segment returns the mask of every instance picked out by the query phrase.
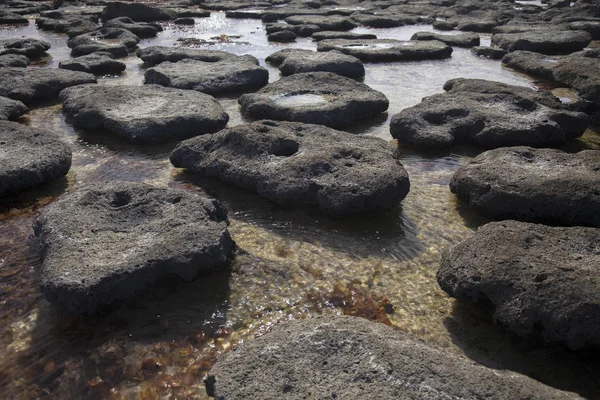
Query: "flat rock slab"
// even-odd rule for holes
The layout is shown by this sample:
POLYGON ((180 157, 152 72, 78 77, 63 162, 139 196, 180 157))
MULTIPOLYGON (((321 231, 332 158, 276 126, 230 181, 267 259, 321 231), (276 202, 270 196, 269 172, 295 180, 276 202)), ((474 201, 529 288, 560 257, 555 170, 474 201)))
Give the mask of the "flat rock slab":
POLYGON ((357 58, 334 50, 327 52, 318 52, 310 51, 304 52, 300 51, 294 52, 292 51, 278 54, 269 59, 281 60, 279 63, 279 68, 283 76, 306 72, 331 72, 351 78, 360 78, 364 76, 365 70, 361 61, 357 58))
POLYGON ((531 51, 518 50, 508 54, 502 58, 502 63, 507 65, 516 70, 524 72, 533 75, 546 77, 552 79, 552 70, 559 58, 531 51))
POLYGON ((63 88, 89 83, 95 83, 96 79, 94 75, 82 72, 51 68, 35 69, 31 68, 0 68, 0 96, 6 97, 23 102, 28 105, 32 103, 47 100, 55 99, 63 88))
POLYGON ((573 349, 600 345, 600 253, 600 229, 580 227, 557 227, 513 221, 502 221, 488 224, 482 227, 470 238, 444 253, 437 277, 441 288, 456 299, 494 306, 494 319, 507 330, 519 336, 550 342, 564 343, 573 349))
POLYGON ((591 42, 592 36, 588 33, 584 31, 568 31, 546 30, 532 30, 532 31, 513 33, 494 34, 491 39, 493 44, 510 52, 518 50, 524 50, 547 54, 563 54, 570 53, 582 50, 591 42))
POLYGON ((0 120, 11 120, 19 118, 22 115, 28 112, 28 108, 22 102, 4 97, 0 97, 0 120))
POLYGON ((267 38, 269 42, 286 43, 295 42, 297 38, 297 36, 294 32, 287 30, 283 30, 269 34, 267 38))
POLYGON ((319 31, 321 32, 316 32, 311 35, 312 39, 317 40, 315 41, 338 39, 346 39, 350 40, 363 39, 367 39, 371 40, 373 39, 377 39, 377 36, 373 34, 364 34, 351 32, 335 31, 319 31))
POLYGON ((0 56, 12 54, 25 56, 31 59, 37 59, 46 54, 46 51, 50 49, 51 46, 48 42, 31 38, 15 38, 11 39, 0 39, 0 56))
POLYGON ((410 14, 387 9, 389 10, 368 11, 355 13, 351 16, 354 21, 360 25, 378 28, 390 28, 408 25, 423 24, 432 24, 435 20, 435 18, 410 14))
POLYGON ((600 50, 596 49, 590 51, 578 52, 568 56, 559 58, 556 63, 552 68, 552 77, 557 81, 568 85, 577 91, 580 96, 587 100, 600 104, 600 50))
POLYGON ((158 33, 162 31, 162 27, 158 24, 153 23, 135 22, 131 18, 127 17, 118 17, 105 22, 104 25, 106 27, 118 28, 127 30, 142 39, 156 37, 158 33))
POLYGON ((321 30, 332 31, 347 31, 358 26, 351 18, 341 16, 327 15, 296 15, 285 18, 285 22, 286 22, 292 25, 317 25, 321 30))
POLYGON ((496 219, 511 219, 555 225, 571 226, 575 225, 600 227, 600 190, 600 151, 588 150, 572 154, 553 149, 538 149, 527 147, 512 147, 487 151, 477 156, 468 164, 458 169, 450 183, 451 191, 479 211, 496 219))
POLYGON ((30 61, 29 58, 23 55, 10 54, 0 55, 0 67, 20 67, 22 68, 27 67, 30 61))
POLYGON ((317 43, 317 51, 326 51, 337 50, 341 52, 355 57, 366 62, 381 62, 437 59, 450 58, 453 49, 440 41, 401 41, 392 39, 354 40, 336 39, 334 40, 322 40, 317 43))
POLYGON ((40 241, 40 247, 43 260, 38 272, 41 291, 51 303, 71 313, 92 314, 100 308, 117 300, 126 298, 154 283, 170 276, 177 276, 188 280, 194 278, 198 272, 223 265, 232 255, 235 245, 228 232, 227 210, 216 200, 203 197, 186 191, 167 188, 156 188, 143 184, 118 182, 103 185, 101 189, 78 190, 60 199, 44 209, 34 223, 34 230, 40 241))
POLYGON ((327 72, 311 72, 295 74, 281 79, 266 86, 257 92, 241 96, 238 101, 244 112, 257 119, 272 119, 319 124, 334 127, 348 126, 356 122, 370 119, 387 110, 389 102, 383 93, 374 90, 366 85, 336 74, 327 72))
POLYGON ((477 56, 488 58, 495 60, 501 59, 509 53, 503 49, 495 47, 481 46, 476 46, 471 49, 471 53, 477 56))
POLYGON ((150 65, 155 65, 166 61, 171 62, 177 62, 181 60, 188 59, 209 62, 223 61, 229 59, 237 58, 238 56, 232 53, 221 51, 207 50, 203 50, 188 48, 176 47, 152 46, 137 50, 136 55, 146 63, 150 65))
POLYGON ((7 10, 0 9, 0 25, 18 24, 21 25, 28 25, 29 23, 28 19, 18 14, 13 13, 7 10))
POLYGON ((193 138, 179 144, 170 158, 173 165, 204 176, 213 177, 254 192, 281 205, 296 207, 308 206, 317 207, 334 216, 342 216, 355 213, 390 209, 395 206, 408 194, 410 185, 408 175, 398 160, 395 148, 381 139, 349 134, 318 125, 289 122, 262 121, 254 123, 236 126, 206 137, 193 138))
POLYGON ((280 399, 295 400, 316 398, 323 399, 435 400, 442 399, 580 399, 577 395, 552 388, 520 374, 487 368, 461 356, 438 349, 382 324, 356 317, 325 315, 319 317, 282 323, 263 336, 243 343, 234 350, 221 356, 210 372, 205 382, 208 394, 220 400, 241 399, 280 399))
POLYGON ((269 23, 265 25, 265 29, 268 35, 279 32, 284 31, 290 31, 299 37, 309 37, 316 32, 322 31, 319 26, 312 24, 305 24, 295 25, 284 23, 269 23))
POLYGON ((103 10, 101 16, 102 21, 105 22, 120 17, 128 17, 135 21, 142 22, 146 22, 167 20, 171 20, 177 18, 177 13, 168 9, 155 7, 140 3, 128 3, 115 1, 117 2, 110 2, 103 10))
POLYGON ((258 60, 252 56, 241 56, 220 61, 211 62, 188 59, 181 60, 176 63, 164 62, 157 66, 145 71, 145 84, 155 84, 182 89, 194 90, 213 95, 219 95, 256 89, 268 84, 268 71, 259 65, 258 60))
POLYGON ((525 145, 537 147, 556 146, 581 136, 588 125, 588 118, 584 113, 569 111, 560 103, 559 99, 548 93, 538 92, 532 89, 514 86, 492 81, 459 78, 446 82, 443 88, 449 92, 424 98, 421 103, 406 109, 393 116, 390 125, 390 132, 400 143, 422 148, 444 148, 460 143, 469 143, 484 148, 525 145))
POLYGON ((421 40, 436 40, 444 43, 450 46, 465 47, 470 47, 479 46, 480 42, 480 38, 478 34, 472 33, 465 33, 453 35, 448 34, 448 35, 433 33, 435 32, 417 32, 411 37, 410 41, 421 40))
POLYGON ((72 49, 71 55, 75 57, 90 54, 96 52, 107 52, 111 54, 116 58, 120 58, 128 56, 130 52, 134 50, 141 39, 126 29, 105 27, 92 32, 77 36, 67 41, 67 45, 72 49))
POLYGON ((63 103, 63 110, 72 117, 75 125, 85 130, 106 130, 126 140, 134 142, 164 142, 183 139, 206 133, 216 132, 224 127, 228 121, 228 116, 220 105, 213 97, 199 92, 168 88, 157 85, 129 86, 93 86, 87 85, 62 91, 59 98, 63 103))
POLYGON ((113 56, 109 53, 103 52, 98 52, 87 55, 74 58, 70 60, 62 61, 59 64, 59 68, 76 71, 82 71, 98 75, 109 74, 118 74, 126 69, 126 64, 122 62, 115 60, 113 56))
POLYGON ((276 66, 278 66, 287 58, 292 56, 296 57, 300 57, 304 56, 309 57, 316 52, 312 51, 314 50, 291 48, 286 48, 271 54, 265 58, 265 61, 276 66))
POLYGON ((0 121, 0 195, 9 192, 15 192, 34 187, 61 177, 67 174, 71 165, 71 149, 54 134, 37 129, 28 127, 15 122, 5 121, 0 121))

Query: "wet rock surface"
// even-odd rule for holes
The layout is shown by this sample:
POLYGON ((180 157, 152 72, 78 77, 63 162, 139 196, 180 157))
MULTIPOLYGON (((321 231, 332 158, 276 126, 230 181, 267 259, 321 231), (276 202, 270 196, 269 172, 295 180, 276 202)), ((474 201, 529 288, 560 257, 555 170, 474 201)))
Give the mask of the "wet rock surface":
POLYGON ((339 16, 304 15, 296 15, 285 18, 285 22, 286 22, 292 25, 317 25, 321 30, 330 31, 346 31, 355 28, 357 25, 353 20, 347 17, 339 16))
POLYGON ((449 35, 439 34, 431 32, 417 32, 411 37, 411 41, 420 40, 436 40, 444 43, 450 46, 465 47, 470 47, 479 46, 480 42, 479 34, 468 33, 453 35, 449 35))
POLYGON ((62 70, 53 68, 43 69, 17 68, 0 68, 0 96, 7 97, 28 104, 45 100, 49 100, 57 98, 61 90, 68 87, 89 83, 95 83, 96 79, 93 75, 83 72, 62 70))
POLYGON ((313 34, 322 30, 319 26, 312 24, 303 24, 295 25, 284 23, 269 23, 265 25, 265 29, 268 35, 283 31, 289 31, 293 33, 299 37, 309 37, 313 34))
POLYGON ((29 58, 23 55, 12 54, 0 55, 0 67, 20 67, 24 68, 30 63, 29 58))
POLYGON ((316 32, 311 35, 312 38, 317 41, 323 40, 340 39, 354 40, 357 39, 377 39, 377 36, 375 34, 363 33, 348 32, 332 31, 319 31, 321 32, 316 32))
POLYGON ((272 42, 288 43, 293 42, 296 40, 297 36, 294 32, 287 30, 282 30, 268 35, 268 40, 272 42))
POLYGON ((158 46, 153 46, 140 49, 135 54, 146 63, 150 65, 159 64, 166 61, 175 62, 186 59, 191 59, 200 61, 213 62, 221 61, 237 57, 235 54, 223 51, 213 50, 204 50, 187 48, 158 46))
POLYGON ((235 245, 228 232, 227 209, 216 200, 207 198, 185 191, 131 183, 111 183, 97 189, 80 189, 66 196, 44 209, 34 224, 35 235, 39 237, 43 262, 38 272, 41 290, 50 302, 71 313, 90 314, 118 299, 124 299, 169 276, 176 276, 188 280, 193 278, 201 271, 219 267, 231 258, 235 245))
POLYGON ((278 62, 280 71, 283 76, 306 72, 315 72, 319 71, 336 73, 336 74, 351 78, 359 78, 364 76, 365 70, 361 61, 355 57, 347 55, 337 51, 322 52, 306 51, 288 51, 282 50, 268 57, 269 60, 275 60, 278 62))
POLYGON ((600 173, 600 150, 587 150, 572 154, 553 149, 538 149, 527 147, 510 147, 487 151, 474 158, 470 163, 458 169, 450 183, 450 189, 461 199, 479 211, 496 219, 511 219, 555 225, 571 226, 575 225, 600 227, 600 216, 597 212, 600 202, 600 173))
POLYGON ((22 102, 4 97, 0 97, 0 120, 11 120, 16 119, 28 111, 28 109, 22 102))
POLYGON ((77 36, 67 41, 67 45, 72 49, 71 54, 74 57, 82 56, 96 52, 107 52, 111 54, 116 58, 120 58, 128 56, 136 47, 141 39, 129 31, 124 29, 118 28, 104 27, 92 32, 77 36))
POLYGON ((410 186, 408 175, 398 160, 396 152, 392 146, 381 139, 354 135, 317 125, 289 122, 261 121, 255 123, 235 126, 210 136, 194 138, 180 143, 171 156, 171 161, 176 167, 185 168, 190 172, 216 178, 254 192, 281 205, 295 207, 310 206, 319 208, 332 216, 341 216, 361 212, 386 210, 396 206, 407 194, 410 186))
POLYGON ((182 89, 194 90, 213 95, 220 95, 235 92, 241 92, 262 87, 268 82, 268 71, 258 65, 258 60, 252 56, 241 56, 215 62, 208 62, 190 59, 186 59, 175 63, 164 62, 157 66, 149 69, 145 73, 145 84, 155 84, 182 89))
POLYGON ((105 22, 120 17, 128 17, 137 22, 147 22, 167 20, 175 19, 177 15, 176 13, 165 8, 154 7, 140 3, 132 3, 118 2, 109 2, 102 12, 101 19, 105 22))
POLYGON ((296 73, 266 86, 258 92, 241 96, 238 101, 244 112, 256 119, 271 119, 320 124, 332 127, 340 127, 347 126, 357 121, 362 121, 370 119, 387 110, 389 103, 385 95, 349 78, 327 72, 296 73))
POLYGON ((59 68, 76 71, 81 71, 99 75, 104 74, 118 74, 126 69, 126 64, 122 62, 115 60, 113 56, 109 53, 103 52, 97 52, 91 54, 60 62, 59 68))
POLYGON ((3 10, 0 9, 0 25, 19 24, 27 24, 29 23, 28 19, 18 14, 13 13, 9 11, 3 10))
POLYGON ((49 43, 44 41, 32 38, 13 38, 9 39, 0 39, 0 56, 7 55, 20 55, 28 57, 30 59, 35 59, 39 58, 45 54, 47 50, 51 47, 49 43))
POLYGON ((494 306, 494 320, 512 333, 535 340, 564 343, 574 349, 600 345, 600 291, 597 283, 600 279, 600 255, 597 250, 600 239, 600 229, 580 227, 557 227, 513 221, 502 221, 488 224, 482 227, 470 238, 444 253, 437 277, 441 287, 450 295, 462 301, 474 302, 485 307, 494 306))
POLYGON ((65 144, 54 134, 17 123, 8 121, 0 121, 0 195, 32 188, 66 175, 71 165, 71 149, 65 144))
POLYGON ((450 57, 452 52, 452 48, 441 42, 432 40, 430 41, 400 41, 392 39, 355 40, 336 39, 332 40, 322 40, 318 42, 317 51, 326 51, 337 50, 341 52, 355 57, 365 62, 379 62, 402 61, 434 59, 441 59, 450 57))
POLYGON ((129 86, 93 86, 88 85, 65 90, 60 95, 60 99, 63 103, 63 110, 73 119, 73 123, 82 129, 91 131, 106 130, 123 139, 134 142, 166 142, 217 131, 225 126, 228 120, 228 116, 216 100, 210 96, 199 92, 168 88, 157 85, 129 86))
POLYGON ((132 33, 142 39, 156 37, 158 32, 162 31, 162 27, 158 24, 135 22, 131 18, 127 17, 119 17, 105 22, 104 27, 118 28, 130 31, 132 33))
POLYGON ((584 113, 570 111, 563 106, 558 99, 549 93, 538 92, 532 89, 508 85, 502 83, 482 80, 458 78, 445 83, 444 88, 448 92, 427 97, 418 105, 405 109, 394 115, 390 124, 390 132, 400 143, 422 148, 444 148, 459 143, 470 143, 485 148, 524 145, 539 147, 557 146, 582 135, 588 124, 588 118, 584 113))
POLYGON ((540 53, 529 51, 519 50, 510 53, 503 57, 501 62, 515 69, 532 75, 552 78, 552 70, 557 61, 557 58, 540 53))
POLYGON ((507 51, 503 49, 494 47, 476 46, 471 49, 471 51, 474 55, 488 58, 496 60, 501 59, 507 54, 507 51))
POLYGON ((492 37, 492 43, 510 52, 518 50, 530 51, 547 54, 559 54, 570 53, 582 50, 589 44, 592 39, 591 35, 584 31, 567 31, 545 30, 535 30, 523 32, 500 34, 494 34, 492 37))
POLYGON ((490 369, 459 356, 428 345, 382 324, 354 317, 327 315, 306 320, 283 323, 264 336, 247 342, 218 360, 206 380, 207 393, 217 399, 223 400, 243 398, 248 399, 280 398, 301 399, 313 397, 334 398, 372 398, 391 399, 486 398, 490 399, 523 398, 570 399, 579 396, 549 387, 519 374, 490 369), (270 376, 266 382, 263 376, 270 376))

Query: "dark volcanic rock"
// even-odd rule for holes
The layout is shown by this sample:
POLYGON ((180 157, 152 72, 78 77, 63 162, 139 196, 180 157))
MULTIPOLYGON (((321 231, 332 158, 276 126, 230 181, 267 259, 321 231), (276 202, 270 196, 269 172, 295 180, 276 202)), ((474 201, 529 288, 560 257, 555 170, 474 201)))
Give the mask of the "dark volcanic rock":
POLYGON ((108 28, 101 28, 95 31, 77 36, 67 41, 67 45, 72 49, 71 55, 75 57, 90 54, 96 52, 107 52, 111 54, 116 58, 120 58, 128 56, 130 52, 134 50, 141 39, 127 30, 119 28, 108 28))
POLYGON ((28 19, 18 14, 13 13, 7 10, 0 9, 0 25, 17 24, 21 25, 23 24, 27 25, 29 23, 28 19))
POLYGON ((36 59, 46 54, 46 51, 51 47, 49 43, 41 40, 30 38, 14 38, 12 39, 0 39, 0 56, 13 54, 25 56, 31 59, 36 59))
POLYGON ((317 51, 324 51, 337 50, 341 52, 355 57, 366 62, 381 62, 430 59, 440 59, 450 57, 453 49, 440 41, 400 41, 392 39, 360 40, 352 40, 338 39, 336 40, 323 40, 318 42, 317 51))
POLYGON ((312 38, 317 41, 331 39, 353 39, 351 40, 360 39, 377 39, 377 36, 373 34, 364 34, 351 32, 333 31, 319 31, 321 32, 316 32, 312 34, 312 38))
POLYGON ((64 90, 60 95, 64 111, 72 117, 75 125, 86 130, 107 130, 124 139, 135 142, 163 142, 187 138, 205 133, 211 133, 222 129, 228 121, 228 116, 216 100, 210 96, 199 92, 168 88, 156 85, 130 86, 105 86, 87 85, 64 90))
POLYGON ((502 62, 512 68, 532 75, 552 78, 552 69, 555 65, 557 61, 557 57, 551 57, 547 55, 535 52, 518 50, 510 53, 502 58, 502 62))
POLYGON ((171 20, 177 18, 177 13, 167 9, 152 7, 145 4, 139 3, 111 2, 107 4, 101 15, 102 22, 105 22, 118 17, 129 17, 134 21, 143 22, 147 22, 163 20, 171 20))
POLYGON ((245 342, 232 351, 220 357, 205 381, 207 393, 220 400, 244 399, 248 400, 279 399, 296 400, 313 398, 328 399, 429 400, 452 399, 482 399, 493 400, 516 399, 581 399, 577 395, 552 388, 520 374, 487 368, 459 355, 438 349, 382 324, 356 317, 329 315, 283 323, 264 336, 245 342))
POLYGON ((411 37, 411 41, 420 40, 436 40, 444 43, 450 46, 465 47, 470 47, 479 46, 480 42, 479 35, 474 33, 466 33, 454 35, 447 35, 439 34, 432 32, 417 32, 411 37))
POLYGON ((390 132, 400 143, 425 148, 444 148, 459 143, 471 143, 484 148, 523 145, 542 147, 562 144, 582 135, 589 123, 586 114, 567 110, 558 99, 549 93, 537 92, 532 89, 514 86, 492 81, 459 78, 447 82, 444 87, 449 93, 437 94, 425 98, 417 105, 403 110, 392 118, 390 125, 390 132))
POLYGON ((291 75, 268 85, 256 93, 246 94, 240 97, 239 102, 244 112, 257 119, 274 119, 319 124, 334 127, 348 126, 358 121, 368 120, 387 110, 389 103, 385 95, 349 78, 327 72, 312 72, 291 75))
POLYGON ((492 43, 510 52, 518 50, 524 50, 547 54, 553 54, 570 53, 582 50, 589 44, 592 38, 590 34, 584 31, 568 31, 546 30, 534 30, 525 32, 500 34, 494 34, 492 37, 492 43))
POLYGON ((113 56, 109 53, 101 52, 98 52, 61 62, 59 64, 59 68, 70 70, 87 72, 95 74, 118 74, 126 69, 126 64, 113 59, 113 56))
POLYGON ((283 30, 281 31, 275 32, 268 35, 268 41, 275 42, 286 43, 293 42, 296 40, 297 36, 296 34, 288 30, 283 30))
POLYGON ((351 15, 351 18, 360 25, 377 28, 389 28, 407 25, 422 24, 430 24, 434 22, 434 18, 408 14, 404 13, 385 10, 380 11, 366 12, 358 12, 351 15))
POLYGON ((312 51, 314 50, 291 48, 286 48, 273 53, 265 58, 265 61, 274 65, 278 66, 287 58, 292 56, 296 57, 300 57, 304 56, 309 57, 316 52, 312 51))
POLYGON ((340 16, 306 15, 296 15, 285 18, 285 22, 294 25, 317 25, 321 30, 332 31, 346 31, 355 28, 357 25, 353 20, 347 17, 340 16))
POLYGON ((192 49, 190 48, 174 47, 152 46, 137 50, 136 55, 146 63, 150 65, 155 65, 166 61, 175 62, 186 59, 190 59, 209 62, 216 62, 239 57, 232 53, 222 51, 206 50, 192 49))
POLYGON ((66 9, 62 9, 42 12, 36 20, 36 24, 39 29, 47 31, 53 31, 59 33, 66 33, 70 38, 99 29, 98 18, 97 14, 88 14, 85 12, 86 8, 70 8, 66 9))
POLYGON ((7 54, 0 56, 0 67, 20 67, 24 68, 30 63, 29 58, 23 55, 7 54))
POLYGON ((4 97, 0 96, 0 120, 13 120, 28 112, 28 108, 22 102, 4 97))
POLYGON ((587 100, 600 104, 600 50, 596 50, 575 53, 566 57, 560 58, 552 68, 552 77, 557 81, 568 85, 577 91, 580 96, 587 100))
POLYGON ((445 31, 450 31, 454 30, 455 25, 447 21, 441 20, 436 20, 432 25, 435 29, 445 31))
POLYGON ((437 276, 440 287, 450 295, 460 300, 494 306, 494 320, 506 329, 517 335, 552 342, 563 342, 573 349, 600 345, 600 253, 597 248, 600 241, 600 229, 579 227, 557 227, 513 221, 502 221, 488 224, 482 227, 470 238, 444 253, 437 276))
POLYGON ((247 55, 215 62, 209 62, 187 59, 175 63, 164 62, 157 66, 149 69, 145 73, 145 84, 155 84, 182 89, 194 90, 213 95, 218 95, 249 90, 259 88, 268 83, 268 71, 258 65, 258 60, 252 56, 247 55))
POLYGON ((180 143, 171 156, 171 162, 177 167, 185 168, 191 172, 219 179, 254 192, 279 204, 287 206, 315 206, 334 216, 340 216, 360 212, 391 209, 407 195, 410 186, 408 175, 398 160, 395 148, 381 139, 349 134, 318 125, 289 122, 261 121, 227 129, 210 136, 194 138, 180 143))
POLYGON ((60 199, 44 209, 34 223, 35 234, 40 238, 42 264, 38 271, 41 290, 48 300, 66 311, 81 314, 93 313, 103 306, 128 297, 152 284, 170 276, 192 279, 202 270, 211 269, 224 264, 231 258, 235 245, 228 232, 227 210, 216 200, 207 198, 182 190, 158 188, 136 183, 109 183, 100 189, 78 190, 60 199))
POLYGON ((597 21, 581 21, 573 22, 569 24, 569 29, 581 31, 585 31, 592 35, 592 39, 596 40, 600 39, 600 21, 596 20, 597 21))
MULTIPOLYGON (((322 52, 322 53, 311 51, 306 52, 290 52, 281 60, 279 68, 283 76, 306 72, 314 72, 318 71, 327 72, 332 72, 344 76, 352 78, 359 78, 364 76, 365 72, 364 66, 360 60, 352 56, 347 55, 337 51, 322 52)), ((280 59, 280 55, 272 58, 280 59)))
POLYGON ((68 87, 89 83, 96 83, 96 78, 92 75, 87 73, 75 71, 69 71, 60 69, 52 68, 35 69, 31 68, 0 68, 0 96, 2 96, 21 101, 26 104, 56 98, 61 90, 68 87))
POLYGON ((500 48, 483 46, 476 46, 471 49, 472 53, 477 56, 484 57, 496 60, 501 59, 507 54, 506 50, 500 48))
POLYGON ((28 127, 15 122, 5 121, 0 121, 0 195, 7 192, 12 192, 34 187, 63 176, 67 174, 71 165, 71 149, 65 144, 54 134, 37 129, 28 127))
POLYGON ((195 21, 194 18, 188 17, 184 17, 182 18, 178 18, 172 22, 175 24, 178 25, 195 25, 195 21))
POLYGON ((588 150, 572 154, 553 149, 537 149, 526 147, 512 147, 487 151, 474 158, 470 163, 458 169, 450 184, 452 192, 478 210, 496 219, 514 219, 524 221, 545 223, 553 225, 575 225, 600 227, 600 190, 600 151, 588 150))
POLYGON ((308 24, 295 25, 280 23, 268 23, 265 27, 267 34, 270 34, 282 31, 291 31, 299 37, 309 37, 313 34, 322 30, 318 25, 308 24))
POLYGON ((157 36, 158 32, 163 31, 162 27, 158 24, 147 23, 139 22, 134 22, 131 18, 127 17, 119 17, 105 22, 104 25, 106 27, 118 28, 130 31, 132 33, 140 38, 152 38, 157 36))

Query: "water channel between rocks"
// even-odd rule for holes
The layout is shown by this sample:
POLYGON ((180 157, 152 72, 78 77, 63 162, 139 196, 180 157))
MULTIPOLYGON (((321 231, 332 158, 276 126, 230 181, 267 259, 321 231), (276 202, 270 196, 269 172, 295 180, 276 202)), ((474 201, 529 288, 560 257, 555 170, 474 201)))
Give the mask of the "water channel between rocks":
MULTIPOLYGON (((456 148, 453 153, 424 154, 401 147, 401 161, 410 175, 411 192, 396 209, 383 214, 334 220, 312 211, 282 210, 258 196, 212 181, 193 178, 171 166, 168 157, 174 146, 133 146, 112 138, 76 131, 62 113, 60 103, 42 105, 32 110, 22 122, 57 133, 73 149, 73 166, 67 177, 42 188, 13 196, 0 202, 0 359, 0 399, 51 398, 205 398, 203 377, 218 355, 241 342, 264 333, 280 321, 324 313, 345 313, 383 322, 423 340, 465 355, 488 366, 518 371, 556 387, 576 391, 590 398, 600 398, 599 363, 562 349, 533 348, 492 325, 489 314, 455 302, 439 289, 435 277, 442 250, 461 241, 487 220, 460 205, 447 187, 454 171, 478 152, 468 148, 456 148), (242 251, 229 268, 200 276, 194 282, 164 282, 90 320, 61 314, 41 296, 35 282, 35 268, 40 262, 31 226, 36 210, 66 192, 115 180, 144 182, 206 193, 222 200, 230 210, 230 232, 242 251)), ((352 133, 376 136, 390 141, 389 120, 392 115, 419 102, 422 97, 440 92, 445 81, 458 77, 487 79, 529 87, 547 85, 505 68, 499 62, 473 56, 468 49, 456 48, 448 60, 367 64, 364 83, 384 93, 390 100, 389 110, 381 118, 352 128, 352 133)), ((263 62, 267 55, 286 47, 316 49, 316 42, 304 38, 291 45, 269 44, 260 20, 225 19, 224 13, 214 12, 210 18, 197 19, 194 27, 179 27, 168 23, 156 39, 143 40, 138 46, 174 45, 178 38, 208 39, 221 35, 241 36, 206 48, 256 56, 269 71, 271 83, 279 78, 279 71, 263 62)), ((70 57, 65 35, 37 31, 33 19, 28 27, 0 29, 0 38, 26 36, 50 41, 52 58, 39 67, 54 66, 70 57)), ((128 66, 123 76, 99 78, 100 85, 143 84, 143 62, 133 55, 123 60, 128 66)), ((383 38, 408 40, 416 31, 432 30, 430 25, 384 29, 356 28, 355 32, 372 32, 383 38)), ((579 140, 564 149, 570 151, 600 147, 600 137, 593 127, 579 140)), ((218 99, 230 116, 229 127, 245 122, 234 96, 218 99)), ((558 89, 559 97, 569 97, 571 92, 558 89)), ((482 44, 489 44, 489 36, 483 36, 482 44)), ((312 96, 298 100, 309 103, 312 96)))

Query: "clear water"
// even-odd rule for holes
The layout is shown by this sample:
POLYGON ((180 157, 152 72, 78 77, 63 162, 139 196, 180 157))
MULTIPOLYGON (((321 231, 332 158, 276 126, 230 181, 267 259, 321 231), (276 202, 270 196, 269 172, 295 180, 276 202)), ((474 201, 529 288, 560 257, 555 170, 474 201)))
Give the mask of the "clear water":
MULTIPOLYGON (((410 174, 411 190, 405 201, 387 213, 334 220, 313 211, 283 210, 257 196, 216 182, 195 178, 172 167, 167 159, 174 144, 144 147, 125 144, 103 133, 85 134, 73 128, 62 113, 60 104, 45 104, 33 109, 21 122, 55 132, 73 148, 73 167, 66 178, 32 191, 0 199, 0 397, 10 399, 51 398, 119 399, 204 398, 203 377, 219 354, 244 341, 263 334, 280 321, 325 313, 344 313, 376 320, 492 367, 520 371, 554 386, 578 391, 593 399, 600 392, 598 356, 573 354, 562 349, 534 348, 493 326, 489 314, 455 302, 439 289, 435 277, 442 251, 464 239, 486 220, 458 202, 447 187, 454 171, 478 152, 468 148, 458 148, 449 153, 424 154, 400 147, 402 163, 410 174), (208 193, 221 199, 230 209, 231 233, 243 252, 230 267, 202 276, 192 282, 165 282, 93 319, 76 318, 57 311, 39 293, 35 283, 35 269, 40 261, 31 225, 37 210, 60 196, 84 185, 98 185, 111 180, 138 181, 208 193)), ((389 113, 351 129, 354 133, 376 136, 390 141, 389 118, 396 112, 418 103, 422 97, 442 91, 443 82, 456 77, 482 78, 531 87, 546 85, 503 67, 499 62, 476 57, 467 50, 455 48, 452 58, 446 60, 366 65, 365 84, 386 94, 390 101, 389 113)), ((239 41, 252 44, 220 43, 207 48, 255 55, 265 66, 264 57, 287 46, 269 43, 259 20, 225 19, 223 13, 214 13, 210 18, 198 19, 192 28, 167 24, 157 39, 143 40, 139 46, 173 45, 178 38, 192 37, 205 39, 222 34, 242 36, 239 41)), ((53 67, 70 56, 63 35, 39 32, 33 26, 0 30, 0 37, 37 36, 52 43, 51 57, 38 65, 53 67)), ((124 60, 128 68, 122 76, 100 78, 99 85, 143 84, 142 62, 132 55, 124 60)), ((430 25, 388 29, 358 29, 354 31, 375 33, 381 38, 408 40, 414 32, 431 29, 430 25)), ((230 127, 245 122, 235 98, 218 98, 230 115, 230 127)), ((590 129, 583 138, 566 149, 600 148, 598 132, 590 129)), ((315 49, 317 45, 307 38, 287 47, 315 49)), ((279 79, 279 70, 268 65, 271 81, 279 79)))
POLYGON ((278 97, 273 100, 280 105, 286 107, 298 107, 316 104, 320 104, 328 102, 328 96, 318 94, 306 93, 307 94, 287 95, 278 97))

